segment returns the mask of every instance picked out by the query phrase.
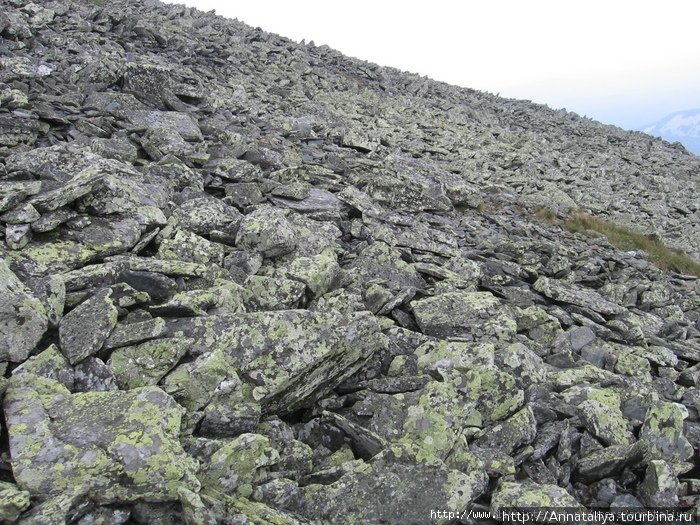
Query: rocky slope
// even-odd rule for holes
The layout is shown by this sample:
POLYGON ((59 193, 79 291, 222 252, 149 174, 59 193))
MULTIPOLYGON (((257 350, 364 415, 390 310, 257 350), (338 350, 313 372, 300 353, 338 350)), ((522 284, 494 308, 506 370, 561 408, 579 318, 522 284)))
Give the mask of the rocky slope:
POLYGON ((575 208, 642 229, 696 256, 700 253, 699 158, 657 139, 607 126, 561 111, 466 90, 344 57, 328 48, 303 45, 195 10, 147 1, 43 2, 0 0, 0 211, 4 235, 0 266, 0 359, 4 371, 0 519, 25 523, 276 523, 458 523, 464 511, 496 512, 508 506, 632 507, 697 506, 700 499, 700 285, 696 277, 659 271, 641 252, 618 252, 602 237, 574 233, 540 221, 530 212, 543 206, 562 216, 575 208))

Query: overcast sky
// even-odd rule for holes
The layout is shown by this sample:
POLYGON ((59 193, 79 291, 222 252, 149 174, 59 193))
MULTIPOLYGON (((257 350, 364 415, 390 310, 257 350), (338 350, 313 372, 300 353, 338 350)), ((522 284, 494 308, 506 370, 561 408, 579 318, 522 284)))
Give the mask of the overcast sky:
POLYGON ((342 2, 315 0, 294 1, 264 0, 186 0, 185 4, 207 11, 213 9, 219 14, 294 39, 326 44, 350 56, 426 75, 438 80, 516 98, 527 99, 557 108, 563 107, 598 120, 631 129, 638 129, 675 111, 700 107, 700 0, 575 0, 407 1, 357 0, 342 2))

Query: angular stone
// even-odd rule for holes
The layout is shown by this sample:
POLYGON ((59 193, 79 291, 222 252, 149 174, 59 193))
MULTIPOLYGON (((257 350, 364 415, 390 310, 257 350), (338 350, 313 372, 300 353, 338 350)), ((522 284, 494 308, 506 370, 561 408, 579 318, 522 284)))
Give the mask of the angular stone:
POLYGON ((501 482, 492 497, 490 511, 492 516, 500 516, 500 510, 508 508, 529 512, 534 508, 585 510, 583 506, 570 494, 564 489, 555 485, 547 484, 540 484, 527 482, 501 482))
POLYGON ((399 251, 383 242, 376 242, 363 249, 359 256, 348 266, 358 274, 358 278, 363 287, 374 280, 388 282, 392 288, 402 289, 409 288, 422 289, 426 286, 425 282, 413 266, 403 261, 399 251))
POLYGON ((645 444, 641 442, 637 442, 632 447, 625 445, 613 445, 586 455, 580 458, 576 463, 576 469, 575 476, 583 482, 588 483, 617 475, 627 466, 634 466, 643 459, 645 451, 645 444))
POLYGON ((260 477, 260 472, 279 460, 279 454, 270 445, 268 437, 256 434, 247 433, 228 441, 223 442, 211 453, 205 453, 202 458, 203 462, 203 467, 198 476, 205 491, 210 490, 217 491, 227 494, 235 494, 245 497, 252 495, 254 481, 260 477))
POLYGON ((71 391, 74 386, 74 371, 66 359, 56 346, 52 344, 47 349, 26 361, 21 365, 13 370, 13 375, 23 374, 31 374, 53 380, 58 382, 71 391))
POLYGON ((118 312, 111 299, 111 289, 103 289, 98 291, 63 317, 59 325, 59 335, 61 350, 72 365, 78 363, 87 357, 93 355, 99 351, 117 323, 118 312))
POLYGON ((245 216, 241 222, 236 238, 236 247, 256 251, 266 257, 273 257, 286 254, 294 250, 296 244, 295 235, 284 213, 276 208, 265 207, 257 209, 245 216))
POLYGON ((688 411, 683 405, 660 401, 648 408, 639 436, 641 440, 647 441, 651 445, 648 458, 653 459, 662 459, 669 463, 677 473, 682 473, 692 468, 692 464, 687 463, 693 456, 693 448, 685 436, 683 422, 688 416, 688 411))
POLYGON ((677 475, 672 466, 666 462, 661 460, 651 460, 647 468, 644 479, 639 489, 639 494, 643 503, 648 507, 661 507, 670 508, 677 507, 679 503, 680 484, 678 480, 677 475))
POLYGON ((367 312, 360 312, 346 317, 332 312, 321 313, 298 310, 287 310, 274 312, 239 314, 232 318, 233 324, 227 327, 219 340, 247 382, 253 385, 253 398, 262 404, 264 412, 288 413, 306 405, 320 397, 352 375, 373 353, 384 348, 385 342, 376 319, 367 312))
POLYGON ((424 461, 432 458, 445 459, 452 452, 459 440, 463 426, 471 421, 475 406, 473 401, 465 400, 454 384, 450 381, 440 382, 431 381, 420 391, 401 393, 393 395, 369 392, 363 395, 362 400, 353 406, 353 420, 375 434, 388 441, 402 444, 415 455, 417 460, 424 461))
POLYGON ((233 367, 233 360, 226 355, 221 349, 216 349, 208 353, 199 356, 193 361, 179 365, 163 379, 163 389, 174 397, 178 403, 191 411, 196 411, 207 405, 217 392, 227 392, 231 384, 241 384, 233 367))
POLYGON ((224 260, 224 245, 212 242, 196 234, 183 230, 178 230, 172 239, 164 239, 161 243, 158 252, 158 257, 163 259, 178 260, 204 264, 216 264, 222 267, 224 260))
POLYGON ((626 312, 626 309, 605 299, 595 291, 571 284, 566 284, 557 280, 544 277, 540 277, 533 286, 534 289, 554 301, 571 304, 590 309, 601 314, 611 316, 626 312))
POLYGON ((7 523, 13 523, 19 518, 20 514, 30 506, 30 493, 27 491, 19 490, 17 486, 11 483, 0 481, 0 519, 7 523))
POLYGON ((72 394, 56 382, 34 376, 26 375, 12 380, 5 396, 4 408, 7 421, 13 472, 20 489, 29 491, 33 496, 43 497, 87 490, 92 499, 99 504, 145 500, 167 501, 177 499, 177 491, 182 485, 196 491, 200 487, 194 475, 197 463, 185 454, 178 440, 182 409, 167 395, 155 387, 138 389, 128 392, 97 392, 72 394))
POLYGON ((283 271, 287 277, 303 282, 314 297, 318 297, 328 292, 331 288, 340 271, 336 254, 330 249, 326 249, 319 255, 312 257, 302 257, 294 259, 291 263, 284 267, 283 271))
POLYGON ((113 391, 118 390, 116 379, 111 369, 100 359, 93 357, 89 357, 74 366, 75 392, 81 392, 104 391, 113 391))
POLYGON ((203 236, 208 236, 214 231, 224 232, 234 238, 243 216, 237 209, 213 198, 200 197, 187 200, 174 210, 172 216, 181 227, 203 236))
POLYGON ((0 361, 22 362, 27 359, 30 353, 40 341, 48 327, 48 319, 45 307, 16 276, 10 269, 4 259, 0 259, 0 361))
POLYGON ((13 208, 22 202, 26 197, 39 193, 41 186, 41 181, 22 181, 12 182, 4 181, 0 189, 0 212, 4 212, 13 208))
POLYGON ((178 339, 164 338, 149 341, 136 345, 117 348, 112 354, 107 364, 113 372, 118 385, 122 389, 132 389, 157 384, 179 361, 186 353, 191 342, 187 339, 178 339))
POLYGON ((619 408, 601 402, 593 399, 589 399, 579 404, 578 407, 579 414, 587 429, 603 442, 608 445, 630 445, 634 438, 629 428, 629 423, 625 418, 619 408))
POLYGON ((237 313, 246 311, 243 304, 244 296, 244 289, 234 282, 216 279, 211 287, 207 288, 176 293, 168 302, 149 308, 152 314, 168 316, 185 316, 206 315, 208 310, 215 311, 219 313, 237 313))
POLYGON ((496 448, 504 450, 508 454, 512 454, 514 450, 521 446, 531 443, 536 438, 537 424, 531 406, 527 406, 499 423, 480 432, 477 436, 474 442, 476 446, 483 448, 496 448))
POLYGON ((131 130, 150 130, 171 129, 178 132, 184 140, 195 142, 203 140, 201 131, 197 123, 190 115, 173 111, 159 111, 133 110, 127 112, 128 119, 132 124, 131 130))
POLYGON ((30 202, 39 212, 51 212, 63 207, 81 197, 101 188, 107 175, 99 166, 97 167, 87 168, 81 171, 59 188, 37 195, 31 198, 30 202))
POLYGON ((437 337, 470 337, 476 339, 482 338, 507 340, 514 336, 516 331, 516 322, 509 310, 494 296, 488 292, 449 292, 441 295, 412 302, 413 311, 417 322, 423 333, 437 337))
POLYGON ((248 402, 233 403, 229 400, 217 401, 211 403, 205 408, 199 431, 200 435, 222 438, 233 437, 247 432, 251 432, 255 430, 260 420, 261 414, 261 408, 258 403, 248 402))
POLYGON ((249 311, 258 311, 283 310, 297 308, 304 296, 306 287, 303 282, 287 279, 253 275, 248 278, 245 283, 244 298, 244 304, 249 311))
POLYGON ((157 318, 141 322, 116 325, 114 329, 105 342, 104 349, 112 349, 137 343, 150 339, 158 338, 165 332, 165 321, 161 318, 157 318))
POLYGON ((272 193, 276 196, 270 198, 271 202, 280 207, 294 210, 300 213, 324 213, 336 214, 341 211, 342 205, 339 199, 332 193, 326 190, 315 188, 310 188, 305 196, 303 192, 295 191, 288 187, 277 187, 272 193), (282 195, 282 188, 286 188, 286 195, 282 195))
MULTIPOLYGON (((483 470, 473 470, 467 473, 449 469, 439 463, 415 463, 399 449, 379 455, 370 463, 359 466, 330 485, 311 485, 301 488, 302 496, 287 507, 314 522, 335 522, 340 515, 358 523, 405 523, 409 515, 418 523, 431 521, 430 509, 452 509, 458 516, 486 490, 487 478, 483 470)), ((447 524, 448 520, 446 516, 433 522, 447 524)))

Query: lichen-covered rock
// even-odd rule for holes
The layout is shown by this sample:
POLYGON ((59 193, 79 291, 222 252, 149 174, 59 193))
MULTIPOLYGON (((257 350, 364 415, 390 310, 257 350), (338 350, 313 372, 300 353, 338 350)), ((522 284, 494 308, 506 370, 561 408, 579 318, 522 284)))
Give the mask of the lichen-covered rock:
POLYGON ((352 375, 373 353, 382 349, 385 343, 377 321, 366 311, 347 316, 332 313, 319 313, 300 310, 274 312, 239 314, 221 337, 227 353, 246 380, 253 385, 253 397, 263 405, 265 412, 291 412, 318 398, 352 375))
POLYGON ((491 448, 502 449, 507 454, 511 454, 516 448, 530 443, 535 439, 537 430, 537 423, 531 406, 527 406, 501 422, 483 430, 477 436, 474 442, 477 446, 484 448, 491 448))
POLYGON ((500 516, 500 510, 508 508, 527 512, 537 508, 577 509, 584 510, 583 506, 570 494, 564 489, 555 485, 547 484, 539 484, 531 482, 502 482, 493 495, 490 508, 491 516, 500 516))
POLYGON ((17 277, 10 269, 4 260, 0 258, 0 361, 6 361, 21 362, 27 359, 29 354, 42 338, 48 326, 48 319, 46 311, 43 305, 17 277))
POLYGON ((107 364, 113 372, 118 385, 122 389, 130 389, 157 384, 179 361, 188 350, 190 343, 189 339, 178 339, 164 338, 147 341, 136 345, 117 348, 112 354, 107 364))
POLYGON ((663 460, 651 460, 646 470, 645 476, 640 488, 640 494, 642 502, 649 507, 664 507, 669 508, 678 506, 679 502, 678 494, 679 492, 679 484, 676 473, 673 467, 663 460))
POLYGON ((258 434, 246 433, 226 442, 212 442, 210 448, 214 450, 201 452, 204 467, 198 475, 204 490, 208 491, 212 490, 226 494, 247 497, 252 494, 254 482, 258 480, 260 470, 270 466, 279 461, 279 455, 275 449, 270 446, 269 438, 258 434))
POLYGON ((688 462, 693 455, 693 448, 684 434, 684 427, 683 422, 688 416, 688 410, 681 404, 660 401, 652 406, 647 410, 639 436, 641 440, 648 441, 651 445, 649 459, 662 459, 670 464, 676 473, 682 473, 692 468, 692 464, 688 462))
MULTIPOLYGON (((583 456, 576 463, 576 468, 575 477, 585 483, 589 483, 601 479, 613 476, 619 473, 628 465, 634 466, 635 464, 643 459, 644 451, 643 443, 639 442, 632 447, 625 445, 613 445, 583 456)), ((560 440, 560 453, 564 442, 560 440)))
POLYGON ((163 335, 165 328, 165 321, 161 318, 155 318, 140 322, 124 324, 117 324, 104 343, 104 348, 108 349, 112 349, 130 345, 151 339, 155 339, 163 335))
POLYGON ((424 333, 437 337, 467 337, 475 339, 494 339, 506 340, 515 335, 516 327, 515 320, 507 308, 494 296, 488 292, 451 292, 412 302, 413 311, 419 326, 424 333))
POLYGON ((449 469, 439 463, 415 463, 399 448, 378 456, 370 463, 361 465, 330 485, 309 485, 301 488, 302 499, 289 501, 290 508, 315 523, 328 524, 337 522, 338 516, 346 516, 358 523, 380 523, 431 522, 447 524, 449 519, 446 515, 441 517, 430 516, 430 508, 447 509, 459 515, 485 490, 487 478, 483 471, 476 470, 466 473, 449 469))
POLYGON ((150 312, 157 315, 176 316, 191 316, 206 315, 208 311, 224 313, 236 313, 245 311, 244 302, 245 294, 243 288, 237 284, 223 279, 216 279, 213 285, 207 288, 185 291, 177 293, 165 303, 151 307, 150 312))
POLYGON ((118 389, 116 379, 112 370, 101 360, 95 357, 89 357, 74 366, 74 383, 76 392, 113 391, 118 389))
POLYGON ((625 312, 625 309, 605 299, 596 292, 581 287, 563 283, 557 280, 541 276, 533 286, 533 288, 547 297, 556 301, 575 305, 590 309, 601 314, 611 316, 625 312))
POLYGON ((193 232, 198 235, 207 236, 214 231, 220 231, 234 238, 242 218, 241 213, 235 208, 215 199, 200 197, 187 200, 174 210, 172 216, 180 226, 193 232))
POLYGON ((388 283, 392 288, 401 289, 410 288, 421 289, 425 287, 425 282, 413 266, 405 262, 401 257, 401 253, 396 249, 383 242, 376 242, 361 251, 359 255, 349 266, 357 275, 361 287, 366 287, 368 283, 376 280, 388 283))
POLYGON ((326 46, 299 43, 197 9, 137 0, 42 2, 8 0, 0 11, 0 258, 0 395, 7 389, 0 456, 13 462, 16 486, 0 486, 0 517, 35 523, 267 524, 456 522, 463 509, 486 510, 484 504, 577 505, 609 508, 696 504, 699 491, 692 468, 700 450, 700 286, 696 277, 700 245, 697 188, 700 160, 680 147, 549 108, 456 87, 343 56, 326 46), (639 232, 689 254, 644 252, 635 245, 639 232), (606 224, 633 243, 620 252, 604 234, 587 228, 606 224), (206 490, 192 476, 196 465, 206 490))
POLYGON ((104 289, 97 292, 62 318, 59 327, 60 344, 61 350, 72 365, 78 363, 87 357, 95 354, 103 345, 117 322, 118 312, 111 299, 111 289, 104 289))
POLYGON ((289 277, 304 283, 314 297, 321 296, 330 290, 334 281, 338 275, 340 268, 337 263, 337 256, 332 250, 326 249, 319 255, 312 257, 302 257, 294 259, 291 263, 284 268, 284 273, 289 277))
POLYGON ((224 261, 224 245, 212 242, 196 234, 182 230, 178 230, 172 239, 165 239, 161 242, 158 253, 159 257, 165 259, 179 260, 205 264, 217 264, 222 266, 224 261))
POLYGON ((284 213, 280 209, 269 207, 264 207, 255 210, 245 216, 241 222, 236 238, 236 247, 247 249, 260 253, 266 257, 275 257, 291 252, 296 246, 295 234, 284 213))
POLYGON ((12 380, 5 397, 4 410, 6 414, 13 471, 19 487, 38 497, 72 493, 84 489, 94 501, 104 504, 142 500, 165 501, 177 499, 177 491, 182 485, 198 491, 194 460, 186 455, 177 439, 182 411, 170 397, 154 386, 127 392, 101 392, 72 394, 57 382, 35 376, 25 375, 12 380))
POLYGON ((234 388, 228 383, 241 384, 233 368, 233 360, 219 348, 209 353, 199 356, 193 361, 179 365, 163 379, 163 389, 170 394, 183 406, 191 411, 199 410, 209 403, 213 396, 224 395, 228 398, 230 393, 234 388))
POLYGON ((629 428, 629 423, 617 407, 606 404, 594 399, 589 399, 578 404, 578 410, 581 418, 587 429, 591 432, 603 442, 609 445, 629 445, 634 438, 629 428))
POLYGON ((300 302, 304 296, 306 288, 305 283, 298 281, 289 279, 252 275, 244 282, 244 303, 248 311, 258 311, 281 310, 292 309, 300 306, 300 302))
POLYGON ((0 483, 0 519, 8 523, 14 522, 19 518, 20 514, 30 506, 30 495, 29 491, 19 490, 16 485, 4 481, 0 483))
POLYGON ((37 355, 30 358, 13 371, 13 375, 24 374, 31 374, 53 380, 58 382, 71 391, 74 386, 74 371, 65 357, 56 346, 53 344, 37 355))
POLYGON ((405 445, 421 462, 433 458, 444 459, 450 454, 460 438, 463 426, 469 424, 474 418, 473 414, 476 410, 474 400, 464 399, 457 386, 448 380, 444 382, 429 382, 422 390, 391 395, 369 392, 362 396, 362 400, 354 405, 353 410, 354 420, 387 440, 405 445))

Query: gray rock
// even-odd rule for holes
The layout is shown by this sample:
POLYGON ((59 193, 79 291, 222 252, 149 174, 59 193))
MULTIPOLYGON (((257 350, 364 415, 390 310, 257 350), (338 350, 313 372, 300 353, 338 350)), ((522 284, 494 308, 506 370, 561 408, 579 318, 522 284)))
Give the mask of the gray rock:
POLYGON ((245 216, 241 222, 236 238, 236 246, 240 248, 255 251, 266 257, 273 257, 286 254, 294 250, 296 244, 295 235, 284 213, 275 208, 266 207, 257 209, 245 216))
POLYGON ((516 328, 516 322, 509 310, 494 296, 488 292, 453 292, 412 302, 413 311, 417 322, 422 331, 429 335, 439 337, 447 337, 451 336, 507 340, 515 334, 516 328))
POLYGON ((0 360, 18 362, 24 361, 42 338, 48 326, 48 319, 46 310, 42 304, 18 278, 10 269, 5 261, 0 258, 0 360))
POLYGON ((56 495, 84 489, 99 503, 130 502, 142 500, 177 500, 177 489, 182 486, 199 489, 195 476, 195 461, 186 455, 177 439, 182 409, 168 396, 155 387, 123 392, 105 392, 72 394, 57 382, 28 375, 13 380, 5 396, 4 409, 6 414, 13 470, 19 487, 37 497, 56 495), (36 448, 37 439, 43 445, 36 448))
POLYGON ((76 364, 99 351, 110 334, 117 322, 118 312, 111 299, 111 289, 104 289, 97 292, 62 318, 59 327, 59 333, 61 350, 71 364, 76 364))
POLYGON ((565 284, 556 280, 552 280, 541 276, 533 286, 533 288, 547 297, 556 301, 575 305, 590 309, 601 314, 611 316, 625 312, 625 309, 617 305, 606 300, 596 292, 592 290, 588 290, 577 286, 565 284))

